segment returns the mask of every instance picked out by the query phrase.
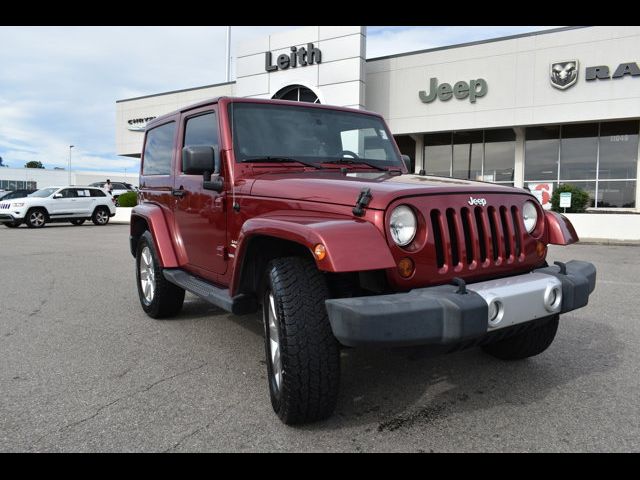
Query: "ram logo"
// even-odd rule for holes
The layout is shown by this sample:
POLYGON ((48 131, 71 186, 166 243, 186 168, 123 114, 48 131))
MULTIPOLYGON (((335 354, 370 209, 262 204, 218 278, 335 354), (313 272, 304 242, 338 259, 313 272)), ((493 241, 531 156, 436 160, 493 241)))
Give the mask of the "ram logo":
POLYGON ((553 87, 563 90, 570 87, 576 83, 578 76, 578 70, 579 64, 578 60, 567 61, 552 63, 550 69, 550 80, 553 87))
POLYGON ((470 197, 468 203, 471 206, 482 206, 482 207, 486 206, 487 202, 485 198, 476 198, 470 197))

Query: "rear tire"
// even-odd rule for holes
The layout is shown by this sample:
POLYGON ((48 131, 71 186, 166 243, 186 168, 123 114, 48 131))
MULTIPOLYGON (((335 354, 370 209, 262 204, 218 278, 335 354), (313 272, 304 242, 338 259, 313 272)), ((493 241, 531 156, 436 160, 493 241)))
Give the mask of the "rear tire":
POLYGON ((30 228, 42 228, 46 223, 47 219, 47 215, 45 210, 41 208, 34 208, 28 212, 25 218, 26 225, 30 228))
POLYGON ((85 219, 75 219, 70 221, 71 224, 78 226, 82 225, 85 221, 85 219))
POLYGON ((340 378, 340 363, 339 344, 333 335, 327 315, 325 301, 330 296, 325 279, 311 260, 298 257, 277 258, 269 263, 266 274, 266 285, 263 296, 263 317, 269 391, 274 411, 285 424, 296 424, 316 421, 329 417, 336 407, 340 378))
POLYGON ((110 216, 110 212, 108 208, 104 207, 99 207, 95 209, 95 210, 92 216, 92 222, 96 225, 101 226, 105 225, 109 222, 110 216))
POLYGON ((145 230, 138 242, 136 257, 136 275, 139 297, 142 308, 150 317, 157 319, 171 317, 177 315, 180 311, 184 302, 185 290, 167 281, 164 277, 163 272, 151 233, 145 230))
POLYGON ((559 322, 559 315, 557 314, 549 318, 549 321, 533 329, 484 346, 482 347, 485 352, 497 358, 504 360, 517 360, 526 358, 540 354, 548 348, 554 340, 557 330, 559 322))

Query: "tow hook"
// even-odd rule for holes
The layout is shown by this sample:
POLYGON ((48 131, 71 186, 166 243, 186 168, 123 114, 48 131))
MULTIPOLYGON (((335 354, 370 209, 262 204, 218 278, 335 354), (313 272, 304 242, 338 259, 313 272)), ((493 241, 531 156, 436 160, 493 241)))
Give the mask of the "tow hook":
POLYGON ((460 294, 468 294, 468 292, 466 289, 466 283, 462 278, 458 277, 454 277, 451 281, 452 284, 457 286, 459 287, 456 291, 455 293, 460 294))
POLYGON ((562 262, 558 261, 554 261, 554 264, 559 266, 560 270, 559 274, 567 275, 566 264, 562 262))

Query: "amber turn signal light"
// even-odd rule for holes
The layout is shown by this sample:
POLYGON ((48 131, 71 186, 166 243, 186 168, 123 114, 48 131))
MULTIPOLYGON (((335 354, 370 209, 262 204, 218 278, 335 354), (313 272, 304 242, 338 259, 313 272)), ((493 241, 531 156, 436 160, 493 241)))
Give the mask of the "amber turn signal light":
POLYGON ((536 252, 539 257, 543 257, 545 253, 546 249, 546 245, 542 242, 537 242, 536 245, 536 252))
POLYGON ((326 249, 324 245, 322 244, 316 244, 314 248, 313 253, 317 260, 323 260, 326 256, 326 249))
POLYGON ((398 271, 401 277, 406 278, 410 277, 414 273, 415 267, 413 260, 407 257, 402 259, 398 263, 398 271))

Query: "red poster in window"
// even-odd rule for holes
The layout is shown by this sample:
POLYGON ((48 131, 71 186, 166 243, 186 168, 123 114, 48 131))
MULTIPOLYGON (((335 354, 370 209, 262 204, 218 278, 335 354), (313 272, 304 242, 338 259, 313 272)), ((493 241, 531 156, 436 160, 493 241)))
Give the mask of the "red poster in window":
POLYGON ((534 194, 545 210, 551 210, 551 197, 553 189, 553 183, 528 183, 529 190, 534 194))

